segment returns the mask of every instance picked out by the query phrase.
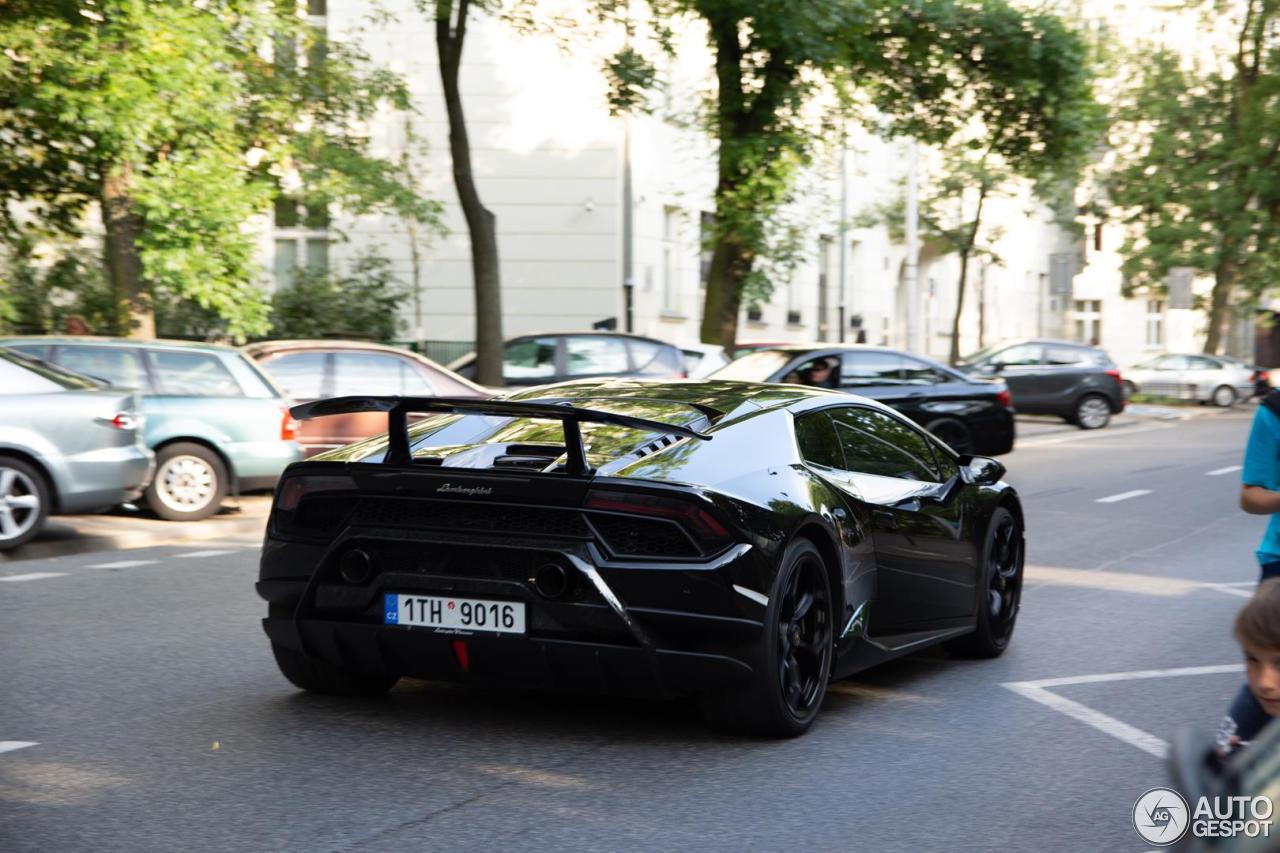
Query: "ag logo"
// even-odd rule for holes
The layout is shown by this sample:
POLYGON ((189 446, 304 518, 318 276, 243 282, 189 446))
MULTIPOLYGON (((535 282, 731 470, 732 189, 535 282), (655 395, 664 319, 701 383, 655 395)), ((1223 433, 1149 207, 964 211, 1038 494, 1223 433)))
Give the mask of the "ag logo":
POLYGON ((1147 842, 1156 846, 1166 846, 1174 844, 1186 834, 1189 824, 1189 810, 1185 799, 1176 791, 1166 788, 1153 788, 1142 795, 1135 804, 1133 812, 1133 824, 1139 835, 1147 842))

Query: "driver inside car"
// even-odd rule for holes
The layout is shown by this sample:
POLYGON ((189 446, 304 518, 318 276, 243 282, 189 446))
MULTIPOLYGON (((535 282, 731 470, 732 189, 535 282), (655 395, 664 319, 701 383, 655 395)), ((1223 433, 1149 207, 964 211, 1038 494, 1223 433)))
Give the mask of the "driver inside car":
POLYGON ((801 384, 814 387, 829 388, 838 388, 839 370, 840 359, 834 357, 819 357, 806 363, 796 370, 789 372, 782 381, 793 384, 801 384))

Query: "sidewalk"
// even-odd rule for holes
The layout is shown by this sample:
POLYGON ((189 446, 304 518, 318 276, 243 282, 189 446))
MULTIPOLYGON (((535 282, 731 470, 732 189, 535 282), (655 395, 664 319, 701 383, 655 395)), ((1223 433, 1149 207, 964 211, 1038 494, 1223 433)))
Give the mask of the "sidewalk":
MULTIPOLYGON (((1233 407, 1223 408, 1190 404, 1180 405, 1127 404, 1123 412, 1114 416, 1105 430, 1120 429, 1154 421, 1176 421, 1207 417, 1246 414, 1252 416, 1254 403, 1240 403, 1233 407)), ((1017 435, 1019 439, 1056 433, 1078 431, 1079 427, 1067 423, 1060 417, 1048 415, 1020 415, 1017 418, 1017 435)))
POLYGON ((159 519, 144 511, 116 510, 109 514, 55 516, 49 519, 44 529, 33 541, 22 547, 0 554, 0 565, 11 562, 64 556, 90 552, 134 549, 189 542, 208 542, 216 544, 260 545, 271 502, 270 495, 254 495, 234 501, 228 500, 219 514, 198 522, 172 522, 159 519))

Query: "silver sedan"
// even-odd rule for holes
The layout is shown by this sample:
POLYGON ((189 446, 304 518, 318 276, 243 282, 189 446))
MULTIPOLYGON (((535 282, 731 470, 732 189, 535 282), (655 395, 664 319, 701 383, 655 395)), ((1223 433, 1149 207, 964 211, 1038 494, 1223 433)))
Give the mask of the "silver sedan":
POLYGON ((139 496, 154 470, 154 454, 143 444, 138 395, 110 389, 91 379, 0 348, 0 551, 16 548, 37 535, 49 513, 87 512, 108 508, 139 496))
POLYGON ((1137 393, 1210 403, 1226 408, 1241 399, 1247 399, 1254 394, 1254 371, 1225 359, 1199 354, 1165 354, 1129 368, 1123 372, 1125 389, 1131 395, 1137 393))

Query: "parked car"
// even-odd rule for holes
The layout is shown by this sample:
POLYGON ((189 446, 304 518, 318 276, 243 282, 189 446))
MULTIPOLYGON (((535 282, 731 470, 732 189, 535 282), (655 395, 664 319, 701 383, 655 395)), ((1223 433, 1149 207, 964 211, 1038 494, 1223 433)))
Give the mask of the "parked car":
POLYGON ((299 419, 373 408, 388 413, 388 434, 289 467, 269 517, 256 590, 268 605, 263 625, 281 674, 302 690, 351 696, 383 694, 404 677, 697 698, 709 723, 738 731, 783 738, 805 733, 819 712, 829 681, 944 641, 958 654, 991 659, 1007 649, 1019 610, 1025 548, 1022 505, 994 459, 958 455, 888 407, 864 398, 808 387, 713 381, 670 383, 590 380, 524 390, 502 400, 445 400, 367 397, 317 401, 294 409, 299 419), (411 411, 432 415, 413 427, 404 422, 411 411))
POLYGON ((970 377, 939 363, 896 350, 860 345, 820 345, 759 349, 742 356, 708 378, 760 382, 785 382, 826 387, 882 401, 916 422, 960 453, 977 453, 993 456, 1012 451, 1016 428, 1008 389, 1002 380, 970 377))
MULTIPOLYGON (((686 374, 683 354, 673 345, 651 338, 616 332, 574 332, 526 335, 508 340, 504 343, 503 374, 505 385, 518 387, 552 383, 571 379, 609 377, 683 378, 686 374)), ((454 361, 448 367, 470 380, 476 379, 474 351, 454 361)))
POLYGON ((288 414, 288 401, 252 361, 234 348, 174 341, 146 341, 89 337, 28 337, 0 339, 0 345, 109 382, 112 387, 137 389, 143 392, 144 441, 156 454, 156 473, 145 493, 146 502, 158 516, 170 520, 199 520, 216 513, 227 493, 272 488, 286 465, 302 458, 303 450, 295 439, 296 421, 288 414))
MULTIPOLYGON (((490 396, 489 391, 427 358, 407 350, 373 343, 327 340, 281 340, 251 344, 242 349, 296 402, 305 402, 322 398, 362 394, 482 398, 490 396)), ((351 413, 299 424, 298 438, 308 456, 356 441, 385 430, 385 418, 376 413, 351 413)))
POLYGON ((723 346, 707 344, 684 344, 681 348, 686 373, 689 378, 704 378, 732 361, 726 354, 723 346))
POLYGON ((1241 399, 1247 399, 1254 395, 1258 377, 1256 369, 1221 358, 1199 354, 1164 354, 1128 368, 1124 371, 1124 386, 1129 395, 1140 393, 1229 407, 1241 399))
POLYGON ((0 551, 16 548, 36 536, 50 514, 82 513, 104 509, 135 499, 147 483, 154 467, 154 456, 143 442, 138 394, 109 388, 103 383, 22 355, 0 349, 0 551))
POLYGON ((1270 380, 1270 369, 1261 366, 1238 358, 1227 356, 1214 356, 1219 360, 1250 370, 1250 378, 1253 384, 1252 396, 1264 396, 1272 390, 1273 386, 1270 380))
POLYGON ((1120 372, 1105 350, 1084 344, 1051 340, 1026 340, 1001 344, 970 355, 958 367, 971 376, 999 377, 1007 382, 1016 409, 1019 413, 1057 415, 1085 430, 1106 427, 1112 416, 1124 411, 1125 397, 1120 372))

